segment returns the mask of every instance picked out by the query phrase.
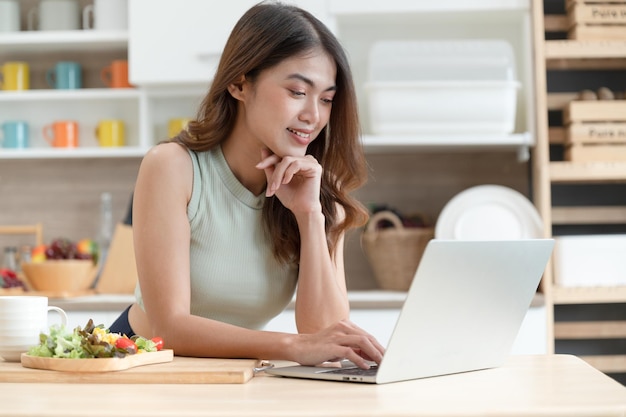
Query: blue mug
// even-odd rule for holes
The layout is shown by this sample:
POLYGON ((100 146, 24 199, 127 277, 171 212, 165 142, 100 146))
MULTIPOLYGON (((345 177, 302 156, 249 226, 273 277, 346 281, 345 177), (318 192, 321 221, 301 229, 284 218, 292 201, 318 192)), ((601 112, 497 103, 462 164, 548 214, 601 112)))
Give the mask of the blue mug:
POLYGON ((10 148, 19 149, 28 148, 29 144, 29 130, 27 122, 23 121, 8 121, 1 124, 2 130, 1 140, 3 148, 10 148))
POLYGON ((61 61, 56 63, 54 67, 47 70, 46 73, 46 80, 49 86, 56 89, 78 89, 82 88, 82 69, 80 64, 76 62, 66 61, 61 61))

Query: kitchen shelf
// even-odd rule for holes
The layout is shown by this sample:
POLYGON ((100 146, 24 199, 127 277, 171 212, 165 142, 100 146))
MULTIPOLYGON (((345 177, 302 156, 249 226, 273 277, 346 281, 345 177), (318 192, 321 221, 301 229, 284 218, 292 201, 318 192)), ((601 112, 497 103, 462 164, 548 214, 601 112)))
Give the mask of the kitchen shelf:
POLYGON ((626 224, 626 206, 583 206, 561 207, 552 207, 551 214, 553 225, 580 225, 603 224, 626 224))
POLYGON ((83 88, 85 89, 71 90, 37 89, 22 91, 4 91, 0 92, 0 103, 6 101, 14 102, 27 101, 48 101, 83 100, 138 100, 141 95, 140 91, 136 89, 119 89, 97 88, 83 88))
POLYGON ((140 157, 144 155, 148 145, 139 141, 138 127, 136 121, 144 93, 139 89, 84 88, 75 90, 35 89, 23 91, 0 91, 0 119, 17 120, 27 120, 31 129, 30 147, 26 149, 0 149, 0 159, 49 159, 98 158, 117 158, 140 157), (83 130, 81 136, 81 146, 77 148, 59 149, 50 147, 41 135, 41 128, 54 120, 63 120, 68 118, 78 120, 83 130), (127 131, 127 146, 118 148, 103 148, 98 146, 91 134, 91 126, 95 127, 97 120, 102 118, 115 118, 124 119, 127 131))
MULTIPOLYGON (((626 183, 626 161, 584 162, 558 161, 567 141, 567 122, 551 117, 550 112, 560 113, 567 109, 571 102, 578 99, 578 85, 573 80, 567 81, 567 76, 571 74, 572 78, 581 75, 591 86, 601 82, 605 71, 622 71, 626 66, 626 40, 592 40, 552 39, 555 32, 560 37, 571 25, 566 15, 544 15, 546 0, 532 0, 535 65, 535 119, 538 123, 536 145, 533 149, 533 186, 535 203, 544 222, 544 233, 547 238, 554 233, 553 226, 600 225, 623 225, 626 220, 626 206, 595 206, 590 201, 577 205, 558 206, 553 199, 552 192, 555 185, 586 184, 591 188, 601 184, 626 183), (557 86, 549 76, 564 73, 563 84, 557 86)), ((626 368, 626 355, 612 355, 595 347, 591 347, 585 342, 598 338, 619 344, 624 335, 623 322, 592 321, 594 316, 588 316, 588 311, 600 311, 595 304, 626 304, 626 285, 565 287, 555 280, 554 261, 545 271, 542 285, 546 299, 546 310, 548 341, 548 353, 568 353, 574 344, 556 345, 557 340, 580 340, 574 351, 593 366, 606 373, 623 372, 626 368), (566 318, 556 314, 558 306, 564 305, 578 306, 575 317, 566 318), (590 349, 591 355, 583 355, 580 351, 590 349)), ((596 277, 590 276, 587 283, 592 286, 596 277)), ((572 310, 561 307, 560 311, 567 312, 572 310)), ((566 0, 562 0, 562 5, 566 7, 566 0)))
POLYGON ((91 147, 82 147, 65 149, 47 148, 9 149, 0 149, 0 160, 5 159, 21 159, 25 160, 44 159, 81 159, 104 158, 140 158, 144 156, 148 149, 142 147, 128 146, 126 147, 113 148, 91 147))
POLYGON ((476 0, 472 1, 462 0, 442 0, 435 2, 396 0, 387 0, 383 2, 375 1, 365 2, 361 0, 330 0, 330 9, 333 14, 340 15, 374 14, 387 13, 405 13, 416 12, 416 13, 445 11, 449 12, 472 11, 499 10, 529 10, 529 0, 476 0))
POLYGON ((475 149, 479 150, 492 149, 509 149, 516 150, 520 148, 526 148, 534 145, 531 134, 527 132, 516 134, 478 134, 456 135, 439 135, 435 134, 427 135, 423 134, 407 135, 363 135, 363 144, 366 152, 371 153, 376 153, 395 152, 407 149, 414 149, 439 151, 454 148, 458 150, 475 149))
POLYGON ((0 33, 0 54, 20 53, 46 53, 64 51, 94 52, 105 50, 126 50, 128 42, 128 31, 123 31, 72 30, 74 31, 26 31, 10 33, 0 33))
POLYGON ((613 58, 622 58, 626 57, 626 40, 604 40, 586 41, 564 40, 549 40, 545 42, 545 59, 590 59, 613 58))
POLYGON ((624 303, 626 299, 626 286, 604 287, 561 287, 555 285, 552 289, 552 298, 554 304, 588 304, 611 303, 624 303))
POLYGON ((626 162, 598 162, 580 163, 559 161, 557 162, 550 162, 549 167, 549 174, 552 183, 588 183, 614 181, 615 182, 626 182, 626 162))

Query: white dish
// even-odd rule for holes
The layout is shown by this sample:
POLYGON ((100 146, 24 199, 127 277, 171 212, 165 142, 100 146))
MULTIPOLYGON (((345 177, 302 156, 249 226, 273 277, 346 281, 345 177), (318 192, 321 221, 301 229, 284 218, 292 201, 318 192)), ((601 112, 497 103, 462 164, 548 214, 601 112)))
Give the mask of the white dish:
POLYGON ((543 226, 541 217, 531 202, 522 194, 510 188, 496 185, 483 185, 470 188, 454 196, 444 208, 438 218, 435 230, 435 239, 472 240, 507 240, 541 238, 543 226))

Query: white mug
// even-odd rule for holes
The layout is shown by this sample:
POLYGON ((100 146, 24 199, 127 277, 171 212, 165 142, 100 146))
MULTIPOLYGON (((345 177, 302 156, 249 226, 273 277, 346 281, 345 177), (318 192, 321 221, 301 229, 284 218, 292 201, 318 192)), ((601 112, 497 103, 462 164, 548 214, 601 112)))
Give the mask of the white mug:
POLYGON ((6 361, 20 361, 21 354, 27 352, 30 347, 38 345, 40 332, 48 332, 48 312, 53 311, 59 314, 63 325, 67 325, 67 315, 61 308, 48 305, 48 298, 43 296, 0 296, 0 356, 6 361))
POLYGON ((128 7, 127 0, 94 0, 93 5, 87 5, 83 10, 83 29, 108 30, 128 30, 128 7))
POLYGON ((76 30, 80 29, 80 12, 79 5, 77 0, 40 0, 39 6, 30 10, 28 14, 28 30, 52 31, 57 30, 76 30), (35 20, 38 21, 36 25, 35 20))
POLYGON ((0 0, 0 32, 16 32, 20 30, 20 4, 19 0, 0 0))

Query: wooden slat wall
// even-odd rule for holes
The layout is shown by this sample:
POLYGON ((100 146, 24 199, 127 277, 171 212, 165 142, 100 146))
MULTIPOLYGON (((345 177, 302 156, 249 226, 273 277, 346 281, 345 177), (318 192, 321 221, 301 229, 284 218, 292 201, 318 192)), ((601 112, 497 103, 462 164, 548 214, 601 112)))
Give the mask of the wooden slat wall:
MULTIPOLYGON (((99 219, 100 195, 104 191, 112 193, 114 220, 123 221, 133 188, 139 164, 139 158, 126 159, 54 160, 0 160, 0 225, 43 223, 43 242, 48 242, 55 237, 66 237, 76 240, 83 238, 96 236, 99 219)), ((27 244, 32 243, 15 238, 1 237, 0 246, 27 244)))
MULTIPOLYGON (((100 193, 107 191, 113 194, 114 218, 121 221, 125 216, 140 162, 138 158, 125 159, 57 160, 0 160, 0 224, 27 224, 35 222, 43 222, 44 242, 60 235, 75 239, 94 236, 98 223, 100 193)), ((386 203, 406 213, 423 212, 434 223, 443 206, 457 193, 472 186, 491 183, 509 186, 528 196, 528 163, 518 163, 515 152, 462 152, 454 153, 420 152, 417 148, 414 153, 368 155, 371 177, 369 183, 356 194, 363 203, 386 203)), ((346 268, 350 289, 376 288, 376 284, 359 243, 360 229, 349 234, 346 247, 346 268)), ((4 239, 0 243, 0 247, 21 243, 4 239)))

